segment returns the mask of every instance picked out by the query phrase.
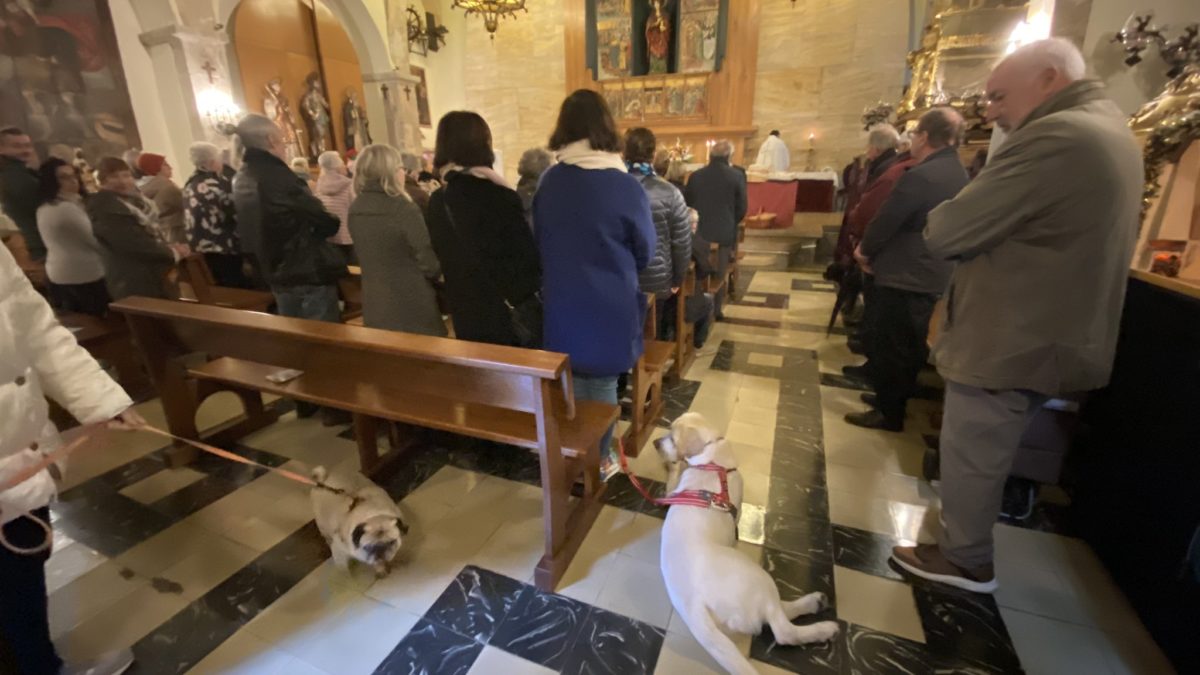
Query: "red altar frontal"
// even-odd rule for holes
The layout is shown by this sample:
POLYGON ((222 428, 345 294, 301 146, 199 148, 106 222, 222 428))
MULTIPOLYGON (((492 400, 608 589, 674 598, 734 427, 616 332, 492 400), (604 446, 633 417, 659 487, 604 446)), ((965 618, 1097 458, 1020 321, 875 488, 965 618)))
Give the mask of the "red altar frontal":
POLYGON ((785 180, 750 181, 747 185, 748 215, 752 216, 761 213, 775 213, 771 228, 786 228, 792 225, 794 212, 826 212, 833 211, 837 183, 835 175, 820 173, 809 177, 785 180))

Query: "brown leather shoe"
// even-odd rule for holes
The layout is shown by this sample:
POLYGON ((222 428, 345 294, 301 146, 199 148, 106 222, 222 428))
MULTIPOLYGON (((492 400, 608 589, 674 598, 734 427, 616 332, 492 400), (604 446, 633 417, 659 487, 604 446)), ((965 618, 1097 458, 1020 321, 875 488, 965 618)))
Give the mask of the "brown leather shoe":
POLYGON ((972 569, 961 568, 945 558, 937 545, 929 544, 920 544, 915 547, 893 547, 891 559, 905 570, 921 578, 978 593, 993 593, 998 587, 992 564, 972 569))

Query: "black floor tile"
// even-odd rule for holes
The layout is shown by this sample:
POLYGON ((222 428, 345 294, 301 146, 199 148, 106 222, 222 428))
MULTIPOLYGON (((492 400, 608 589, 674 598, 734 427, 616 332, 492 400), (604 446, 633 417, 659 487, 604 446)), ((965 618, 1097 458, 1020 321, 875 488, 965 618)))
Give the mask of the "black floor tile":
POLYGON ((580 634, 590 606, 567 597, 541 591, 531 586, 526 586, 515 604, 497 630, 490 643, 493 646, 556 671, 564 666, 571 648, 580 634))
POLYGON ((426 612, 425 619, 485 644, 488 642, 515 604, 525 587, 521 582, 474 566, 468 566, 462 570, 451 584, 426 612))
POLYGON ((836 606, 836 592, 833 573, 833 562, 779 550, 764 546, 761 565, 774 580, 782 598, 788 601, 815 592, 824 592, 832 606, 836 606))
POLYGON ((764 529, 765 545, 779 550, 801 555, 819 561, 832 562, 833 558, 831 526, 829 522, 801 516, 786 514, 767 512, 764 518, 764 529))
POLYGON ((379 665, 374 671, 374 675, 465 675, 481 653, 484 645, 468 637, 460 635, 449 629, 427 620, 421 620, 379 665))
POLYGON ((216 647, 233 635, 244 624, 241 620, 232 618, 203 603, 193 603, 156 628, 132 646, 135 659, 134 665, 126 672, 131 675, 157 675, 165 673, 185 673, 202 660, 216 647))
POLYGON ((829 504, 827 492, 823 487, 811 485, 803 485, 797 482, 781 478, 771 478, 768 493, 768 502, 764 507, 767 513, 802 518, 809 518, 821 521, 829 521, 829 504))
POLYGON ((846 626, 845 622, 840 622, 843 628, 831 642, 794 646, 785 646, 777 644, 769 627, 764 627, 763 631, 752 639, 750 654, 752 658, 792 672, 815 675, 843 675, 847 659, 846 626))
POLYGON ((565 675, 650 675, 654 673, 665 635, 665 631, 645 623, 594 607, 588 614, 581 628, 579 637, 571 650, 561 671, 565 675))
POLYGON ((1002 672, 1020 672, 1020 666, 1018 658, 994 598, 990 595, 976 594, 938 586, 919 580, 913 580, 913 592, 929 650, 939 657, 963 659, 967 661, 992 667, 1002 672))
POLYGON ((114 557, 172 525, 175 521, 140 503, 99 484, 94 484, 86 489, 73 491, 60 497, 51 507, 56 516, 55 526, 72 538, 108 557, 114 557))
POLYGON ((924 645, 895 635, 873 630, 854 624, 848 624, 844 638, 846 645, 846 664, 848 673, 863 673, 895 675, 933 675, 935 662, 924 645))
POLYGON ((896 571, 889 562, 892 547, 902 544, 899 539, 885 535, 840 525, 833 524, 834 561, 837 565, 875 576, 900 580, 905 578, 896 571))

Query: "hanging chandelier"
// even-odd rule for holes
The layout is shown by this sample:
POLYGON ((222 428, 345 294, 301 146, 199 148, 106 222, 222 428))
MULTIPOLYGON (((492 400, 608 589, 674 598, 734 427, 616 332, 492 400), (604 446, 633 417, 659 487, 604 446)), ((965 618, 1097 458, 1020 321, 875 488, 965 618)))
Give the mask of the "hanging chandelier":
POLYGON ((527 11, 525 7, 526 0, 453 0, 451 7, 463 9, 468 17, 474 14, 483 16, 485 27, 493 39, 495 33, 498 28, 500 19, 515 15, 519 11, 527 11))

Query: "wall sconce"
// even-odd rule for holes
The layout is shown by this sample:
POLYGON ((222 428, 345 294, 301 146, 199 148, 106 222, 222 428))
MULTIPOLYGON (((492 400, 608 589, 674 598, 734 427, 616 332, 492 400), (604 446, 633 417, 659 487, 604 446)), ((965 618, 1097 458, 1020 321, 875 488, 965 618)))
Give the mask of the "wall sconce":
POLYGON ((197 108, 200 115, 213 129, 223 134, 229 134, 242 114, 242 110, 236 105, 228 93, 210 87, 200 92, 197 97, 197 108))

